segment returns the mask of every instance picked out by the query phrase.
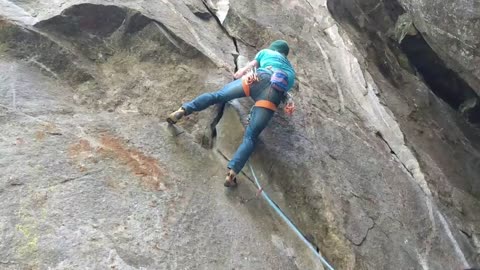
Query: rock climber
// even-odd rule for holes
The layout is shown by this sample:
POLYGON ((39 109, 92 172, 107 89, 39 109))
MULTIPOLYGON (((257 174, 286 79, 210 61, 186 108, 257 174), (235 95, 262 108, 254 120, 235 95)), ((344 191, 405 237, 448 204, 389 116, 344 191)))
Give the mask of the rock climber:
POLYGON ((170 124, 174 124, 183 117, 192 113, 201 111, 214 104, 227 102, 234 99, 250 96, 256 103, 251 110, 249 122, 244 135, 243 141, 228 164, 228 170, 226 179, 224 185, 227 187, 233 187, 237 185, 236 177, 242 169, 252 153, 259 136, 262 131, 267 125, 281 102, 285 99, 288 91, 292 88, 295 78, 295 71, 287 57, 289 53, 289 47, 287 42, 283 40, 275 40, 269 47, 258 52, 255 59, 239 70, 233 75, 236 80, 229 83, 220 90, 216 92, 202 94, 191 101, 184 104, 176 111, 170 114, 167 119, 170 124))

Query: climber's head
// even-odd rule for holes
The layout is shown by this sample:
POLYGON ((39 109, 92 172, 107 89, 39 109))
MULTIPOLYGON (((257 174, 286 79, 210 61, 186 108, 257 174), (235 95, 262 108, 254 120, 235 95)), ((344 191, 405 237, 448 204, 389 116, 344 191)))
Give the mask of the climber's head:
POLYGON ((272 42, 269 48, 269 49, 282 53, 285 57, 288 56, 289 51, 289 47, 287 42, 284 40, 277 40, 273 42, 272 42))

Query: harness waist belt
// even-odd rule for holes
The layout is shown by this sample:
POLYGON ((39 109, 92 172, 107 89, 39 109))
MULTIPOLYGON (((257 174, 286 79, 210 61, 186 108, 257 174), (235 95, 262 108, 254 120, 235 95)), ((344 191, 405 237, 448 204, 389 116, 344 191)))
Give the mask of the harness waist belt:
POLYGON ((272 102, 267 100, 258 100, 255 104, 256 107, 260 107, 272 110, 272 111, 276 111, 277 110, 277 106, 272 102))
MULTIPOLYGON (((249 97, 251 93, 250 90, 250 86, 253 82, 258 81, 258 76, 257 78, 255 74, 254 75, 248 76, 244 76, 242 79, 242 87, 246 96, 249 97)), ((275 112, 277 110, 277 106, 272 102, 267 100, 258 100, 255 104, 256 107, 260 107, 264 108, 269 109, 275 112)))
POLYGON ((250 95, 250 86, 246 77, 245 76, 242 80, 242 86, 245 94, 248 98, 250 95))

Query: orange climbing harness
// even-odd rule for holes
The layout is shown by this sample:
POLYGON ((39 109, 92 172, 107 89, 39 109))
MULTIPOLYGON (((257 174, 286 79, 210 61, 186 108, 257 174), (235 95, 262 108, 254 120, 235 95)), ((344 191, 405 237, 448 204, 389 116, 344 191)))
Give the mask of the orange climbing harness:
MULTIPOLYGON (((246 96, 250 96, 250 86, 254 83, 260 81, 256 71, 256 68, 253 68, 243 77, 242 82, 242 86, 246 96)), ((255 104, 256 107, 260 107, 272 110, 272 111, 276 111, 277 110, 277 106, 272 102, 268 100, 258 100, 255 104)))
POLYGON ((247 74, 243 76, 242 81, 242 86, 246 96, 249 97, 250 95, 250 85, 252 85, 254 83, 259 81, 260 80, 256 72, 256 70, 257 69, 253 68, 247 74))
MULTIPOLYGON (((260 81, 260 79, 257 74, 256 69, 257 68, 252 68, 242 79, 242 86, 245 93, 247 97, 251 95, 250 88, 251 85, 256 82, 260 81)), ((293 100, 293 96, 289 93, 285 93, 288 97, 288 98, 287 102, 284 108, 284 111, 286 114, 291 116, 295 110, 295 105, 293 100)), ((255 103, 255 107, 260 107, 272 110, 272 111, 276 111, 277 110, 277 106, 272 102, 268 100, 260 100, 255 103)))
POLYGON ((272 110, 272 111, 276 111, 277 110, 277 106, 272 102, 267 100, 258 100, 255 104, 256 107, 260 107, 272 110))

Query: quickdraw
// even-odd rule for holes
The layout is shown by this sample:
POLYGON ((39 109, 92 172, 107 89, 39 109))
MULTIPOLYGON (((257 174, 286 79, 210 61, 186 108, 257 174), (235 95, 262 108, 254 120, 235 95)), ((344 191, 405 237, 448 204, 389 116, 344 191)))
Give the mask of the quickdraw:
POLYGON ((293 100, 293 96, 289 93, 287 93, 288 98, 287 101, 287 102, 284 108, 284 112, 288 115, 291 116, 295 110, 295 104, 293 100))
POLYGON ((243 76, 242 81, 242 87, 246 96, 249 97, 250 95, 250 86, 254 83, 259 81, 260 80, 257 74, 256 69, 254 66, 252 69, 250 69, 248 73, 243 76))
POLYGON ((251 85, 256 82, 260 81, 259 76, 258 78, 256 67, 253 67, 246 75, 246 81, 248 85, 251 85))

